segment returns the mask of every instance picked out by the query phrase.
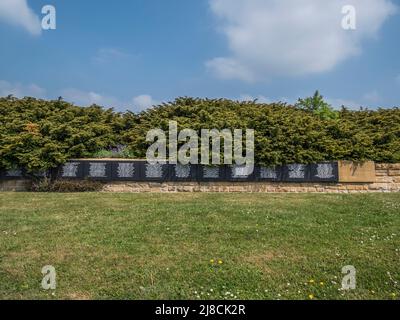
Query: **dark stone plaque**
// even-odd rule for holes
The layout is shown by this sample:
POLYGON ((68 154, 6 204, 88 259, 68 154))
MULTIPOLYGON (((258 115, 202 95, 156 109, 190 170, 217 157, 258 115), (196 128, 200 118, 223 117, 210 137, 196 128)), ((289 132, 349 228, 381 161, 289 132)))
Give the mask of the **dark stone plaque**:
POLYGON ((306 182, 310 181, 310 167, 309 165, 301 164, 291 164, 283 167, 283 174, 282 181, 287 182, 306 182))
POLYGON ((232 166, 228 166, 227 171, 226 177, 228 181, 254 181, 255 179, 255 166, 253 169, 251 166, 241 165, 230 165, 232 166))
POLYGON ((112 180, 112 163, 107 161, 85 161, 84 164, 84 177, 93 180, 112 180))
POLYGON ((162 182, 167 181, 169 170, 169 165, 166 163, 158 163, 152 164, 144 161, 137 164, 140 166, 140 181, 147 181, 162 182))
POLYGON ((197 177, 198 181, 225 181, 226 179, 226 166, 222 165, 216 166, 203 165, 199 165, 198 168, 198 173, 197 177))
POLYGON ((269 181, 273 182, 276 181, 281 181, 282 177, 282 167, 278 166, 267 167, 265 166, 257 166, 255 170, 257 179, 259 181, 269 181))
POLYGON ((84 166, 82 162, 78 161, 72 161, 64 164, 59 171, 59 176, 60 178, 69 179, 78 179, 83 177, 83 172, 84 166))
POLYGON ((197 171, 198 165, 189 164, 185 165, 179 164, 172 164, 170 165, 169 166, 169 172, 168 179, 171 181, 197 181, 197 171))
POLYGON ((328 162, 324 163, 314 164, 310 165, 310 179, 311 181, 320 182, 338 182, 339 180, 338 163, 336 162, 328 162))
POLYGON ((8 169, 10 170, 5 170, 3 174, 4 179, 20 179, 24 178, 24 170, 20 169, 8 169))
POLYGON ((120 161, 122 162, 113 162, 112 165, 112 176, 113 180, 132 181, 139 181, 140 179, 140 162, 124 161, 120 161))

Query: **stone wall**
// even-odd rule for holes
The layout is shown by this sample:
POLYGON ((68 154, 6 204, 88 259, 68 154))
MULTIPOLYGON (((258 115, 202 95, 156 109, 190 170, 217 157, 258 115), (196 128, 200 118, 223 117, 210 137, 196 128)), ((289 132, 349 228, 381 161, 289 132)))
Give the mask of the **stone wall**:
POLYGON ((395 164, 376 164, 376 179, 375 183, 370 186, 372 190, 383 191, 400 191, 400 163, 395 164))
POLYGON ((400 192, 400 164, 375 164, 375 182, 371 183, 283 183, 261 182, 170 182, 166 183, 118 182, 107 183, 104 188, 104 192, 160 192, 164 193, 171 192, 249 192, 258 193, 256 192, 266 193, 356 193, 379 192, 400 192))
POLYGON ((20 180, 0 180, 0 192, 18 192, 25 191, 29 190, 29 189, 31 185, 31 181, 27 180, 22 180, 18 179, 20 180))
MULTIPOLYGON (((110 182, 105 184, 104 188, 104 192, 159 192, 163 193, 188 192, 235 192, 290 193, 355 193, 378 192, 400 192, 400 163, 398 164, 375 164, 375 182, 371 183, 292 183, 252 182, 169 182, 165 183, 145 182, 110 182)), ((23 180, 6 180, 0 182, 0 191, 27 191, 31 181, 23 180)))

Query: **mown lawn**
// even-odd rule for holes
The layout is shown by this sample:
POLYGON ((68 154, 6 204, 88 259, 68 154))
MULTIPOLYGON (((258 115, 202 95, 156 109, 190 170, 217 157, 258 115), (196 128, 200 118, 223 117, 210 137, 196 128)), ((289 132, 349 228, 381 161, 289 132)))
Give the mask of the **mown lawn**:
POLYGON ((300 194, 111 194, 103 193, 61 194, 0 193, 0 298, 5 299, 309 299, 311 294, 317 299, 400 299, 400 194, 336 195, 300 194), (353 265, 357 270, 357 289, 349 292, 341 292, 342 266, 353 265), (53 265, 57 272, 57 290, 48 292, 41 288, 41 268, 46 265, 53 265))

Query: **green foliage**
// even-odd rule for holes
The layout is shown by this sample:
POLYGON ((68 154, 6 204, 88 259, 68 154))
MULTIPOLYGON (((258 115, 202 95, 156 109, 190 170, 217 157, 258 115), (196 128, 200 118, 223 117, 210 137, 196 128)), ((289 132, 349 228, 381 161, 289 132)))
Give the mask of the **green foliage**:
POLYGON ((122 147, 122 148, 115 150, 117 151, 111 150, 103 149, 96 152, 91 155, 92 158, 96 158, 101 159, 109 158, 118 159, 118 158, 123 159, 134 159, 135 157, 133 153, 127 148, 126 147, 122 147))
POLYGON ((98 151, 94 153, 93 153, 91 157, 93 158, 104 159, 108 158, 112 158, 114 157, 114 153, 112 151, 104 149, 98 151))
POLYGON ((110 146, 118 141, 119 133, 124 127, 124 120, 122 116, 111 109, 106 110, 96 105, 86 108, 74 106, 61 100, 49 101, 39 100, 32 98, 17 99, 12 97, 0 98, 0 167, 9 168, 17 166, 27 168, 28 171, 32 172, 55 167, 70 158, 85 157, 98 150, 110 146))
POLYGON ((345 108, 339 111, 333 111, 336 116, 329 116, 329 106, 321 102, 322 97, 317 93, 314 98, 304 99, 301 105, 291 106, 283 103, 261 104, 254 102, 241 102, 222 99, 214 100, 210 99, 178 98, 173 102, 155 107, 139 114, 129 112, 122 114, 95 105, 87 108, 75 106, 61 100, 47 101, 30 98, 18 99, 12 97, 0 98, 0 168, 25 167, 30 173, 58 166, 70 158, 100 157, 145 158, 147 147, 152 143, 146 142, 146 135, 149 130, 157 128, 168 130, 168 121, 173 120, 177 121, 179 130, 186 128, 194 129, 200 134, 200 129, 255 129, 255 159, 258 164, 275 165, 287 163, 308 163, 333 160, 352 160, 356 161, 373 160, 377 162, 400 162, 400 112, 399 108, 387 109, 350 111, 345 108), (117 152, 108 151, 119 146, 128 146, 117 152))
POLYGON ((42 179, 35 179, 32 183, 30 187, 30 191, 35 192, 50 192, 51 187, 51 183, 52 183, 50 178, 45 177, 42 179))
POLYGON ((316 91, 313 97, 308 97, 304 99, 298 99, 296 106, 299 108, 313 113, 319 117, 324 120, 334 119, 338 119, 339 113, 332 108, 328 103, 324 101, 323 95, 320 95, 319 91, 316 91))
POLYGON ((136 156, 142 158, 150 144, 145 141, 147 131, 156 128, 168 130, 168 121, 173 120, 178 122, 178 131, 187 128, 195 129, 199 134, 201 129, 244 129, 249 128, 255 130, 255 159, 258 164, 273 165, 292 163, 308 163, 333 160, 352 160, 356 161, 373 160, 379 162, 400 162, 400 112, 399 108, 389 109, 351 111, 344 108, 338 112, 338 118, 322 117, 316 113, 302 108, 281 103, 263 104, 258 104, 254 102, 240 102, 222 99, 217 100, 186 98, 178 98, 174 102, 156 107, 141 113, 137 120, 137 124, 130 130, 125 131, 122 136, 125 142, 136 156))

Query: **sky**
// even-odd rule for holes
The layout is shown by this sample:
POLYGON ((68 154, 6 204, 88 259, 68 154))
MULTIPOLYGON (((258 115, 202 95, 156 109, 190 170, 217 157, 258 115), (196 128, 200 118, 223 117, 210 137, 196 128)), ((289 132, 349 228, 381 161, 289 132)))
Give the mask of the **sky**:
POLYGON ((345 105, 350 108, 366 107, 371 108, 400 106, 400 0, 124 0, 105 1, 88 0, 0 0, 0 97, 12 94, 17 97, 30 96, 47 99, 63 98, 78 105, 86 106, 94 103, 122 111, 128 110, 139 112, 154 104, 171 101, 180 96, 185 96, 247 100, 257 99, 261 102, 284 102, 293 103, 300 97, 311 96, 317 88, 334 107, 345 105), (56 11, 56 30, 42 29, 42 8, 46 5, 53 5, 56 11), (345 29, 342 25, 343 19, 348 18, 349 11, 341 12, 345 5, 355 8, 355 29, 345 29))

